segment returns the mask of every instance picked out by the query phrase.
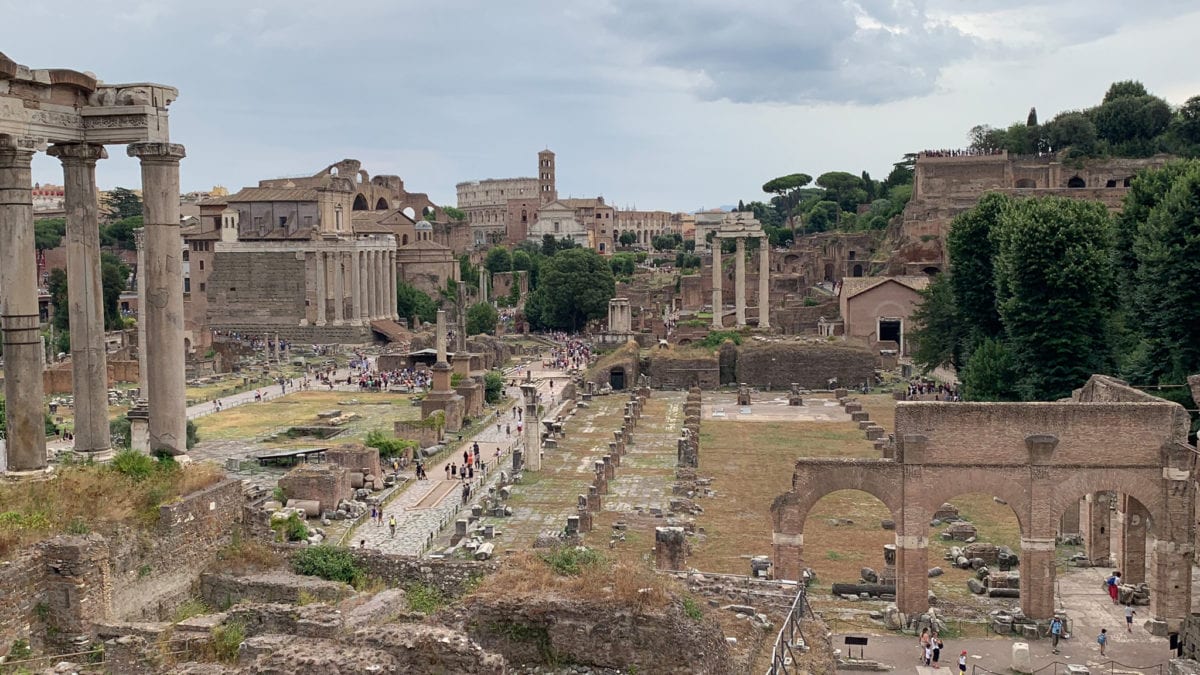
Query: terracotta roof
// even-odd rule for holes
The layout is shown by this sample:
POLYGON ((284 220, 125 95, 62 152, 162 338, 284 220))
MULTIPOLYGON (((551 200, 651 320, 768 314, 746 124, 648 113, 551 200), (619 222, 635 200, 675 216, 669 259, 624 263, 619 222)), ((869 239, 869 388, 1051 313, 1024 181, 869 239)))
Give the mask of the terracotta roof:
POLYGON ((924 275, 906 275, 902 276, 882 277, 854 277, 844 278, 842 282, 841 295, 848 299, 889 281, 893 281, 916 291, 922 290, 929 285, 931 278, 924 275))
POLYGON ((307 188, 275 188, 271 187, 265 188, 244 188, 237 193, 226 198, 226 203, 249 202, 294 201, 317 202, 317 190, 307 188))

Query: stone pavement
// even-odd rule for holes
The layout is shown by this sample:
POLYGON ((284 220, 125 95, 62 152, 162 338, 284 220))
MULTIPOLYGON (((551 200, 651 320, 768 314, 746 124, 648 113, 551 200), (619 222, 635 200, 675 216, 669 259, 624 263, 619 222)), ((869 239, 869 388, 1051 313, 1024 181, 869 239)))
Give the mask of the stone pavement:
POLYGON ((633 433, 633 441, 616 472, 603 505, 606 512, 631 513, 638 509, 645 511, 658 508, 665 518, 669 504, 674 479, 677 454, 677 441, 683 421, 683 403, 686 397, 686 392, 655 391, 646 402, 639 422, 633 433))
MULTIPOLYGON (((496 449, 502 449, 501 468, 511 474, 512 449, 519 441, 516 419, 511 416, 511 410, 504 409, 478 433, 456 444, 455 450, 427 467, 428 481, 417 481, 385 505, 384 525, 373 525, 365 521, 355 529, 347 543, 356 547, 365 541, 367 547, 395 554, 422 555, 431 544, 444 544, 459 511, 465 510, 461 497, 461 480, 447 480, 445 468, 450 463, 462 463, 462 452, 476 442, 480 445, 481 457, 488 469, 485 477, 477 473, 472 482, 471 503, 475 503, 488 487, 498 481, 499 475, 494 466, 496 449), (397 520, 397 531, 393 538, 386 522, 394 514, 397 520), (504 424, 511 428, 511 436, 505 431, 504 424), (502 425, 498 430, 496 422, 502 425)), ((565 373, 536 367, 534 373, 539 392, 547 402, 547 407, 557 399, 565 373), (552 391, 550 384, 551 379, 557 381, 552 391)), ((506 396, 519 401, 522 395, 518 387, 506 387, 506 396)), ((505 371, 509 379, 517 379, 517 370, 505 371)))

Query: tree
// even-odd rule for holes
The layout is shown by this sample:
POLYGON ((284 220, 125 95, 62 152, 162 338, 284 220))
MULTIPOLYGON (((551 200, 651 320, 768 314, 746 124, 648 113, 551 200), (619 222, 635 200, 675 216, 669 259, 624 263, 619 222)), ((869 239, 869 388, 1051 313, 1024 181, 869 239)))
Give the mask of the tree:
MULTIPOLYGON (((1182 383, 1188 375, 1200 372, 1200 342, 1196 338, 1200 323, 1196 308, 1200 306, 1200 160, 1173 165, 1169 170, 1154 172, 1169 180, 1153 180, 1152 174, 1140 177, 1141 188, 1155 187, 1158 198, 1138 226, 1132 248, 1136 260, 1135 279, 1132 296, 1133 312, 1143 345, 1142 361, 1136 373, 1137 379, 1146 383, 1182 383)), ((1136 188, 1128 197, 1133 198, 1136 188)))
POLYGON ((498 318, 498 314, 495 308, 491 304, 481 302, 473 305, 468 309, 466 319, 466 327, 468 335, 476 335, 485 333, 490 334, 494 334, 498 318))
POLYGON ((591 320, 606 316, 608 308, 608 302, 615 294, 615 282, 608 261, 591 249, 577 248, 563 251, 546 261, 541 269, 538 289, 532 294, 526 306, 526 313, 531 323, 538 327, 556 329, 577 330, 591 320))
POLYGON ((440 207, 447 217, 454 221, 464 221, 467 219, 467 215, 464 211, 452 206, 444 206, 440 207))
POLYGON ((515 271, 528 271, 532 269, 534 264, 533 260, 529 253, 524 250, 518 249, 512 253, 511 260, 511 268, 515 271))
POLYGON ((842 211, 855 212, 858 205, 867 201, 867 194, 861 177, 842 171, 826 172, 819 177, 815 183, 826 190, 826 199, 837 203, 842 211))
POLYGON ((1152 96, 1130 97, 1126 96, 1107 101, 1093 111, 1092 116, 1100 138, 1118 146, 1136 141, 1149 141, 1168 129, 1172 116, 1170 106, 1165 100, 1152 96))
POLYGON ((839 206, 835 201, 818 201, 808 212, 805 219, 805 229, 809 232, 822 232, 836 227, 837 221, 840 211, 839 206))
POLYGON ((632 231, 625 230, 620 233, 618 241, 621 246, 626 247, 632 246, 633 244, 637 243, 638 239, 637 235, 632 231))
POLYGON ((1104 96, 1102 103, 1108 103, 1123 98, 1140 98, 1148 95, 1148 92, 1142 83, 1134 80, 1127 80, 1112 83, 1104 96))
POLYGON ((551 234, 544 234, 542 240, 541 252, 544 257, 553 257, 559 249, 558 240, 551 234))
POLYGON ((614 275, 619 276, 632 277, 635 271, 635 260, 633 255, 628 253, 619 253, 609 257, 609 263, 614 275))
POLYGON ((1069 148, 1073 150, 1078 154, 1089 155, 1093 153, 1098 134, 1094 122, 1084 113, 1077 111, 1068 111, 1059 114, 1042 127, 1042 138, 1048 149, 1057 151, 1069 148))
POLYGON ((66 222, 64 218, 49 218, 36 220, 34 224, 35 230, 35 248, 39 251, 44 251, 56 248, 60 245, 65 232, 66 222))
POLYGON ((962 394, 964 399, 972 401, 1015 401, 1020 400, 1017 394, 1018 374, 1016 361, 1004 343, 996 339, 989 338, 980 343, 961 370, 962 394))
POLYGON ((1200 96, 1193 96, 1186 101, 1180 109, 1179 133, 1182 138, 1191 143, 1200 143, 1200 96))
POLYGON ((398 281, 397 286, 397 304, 399 316, 409 321, 411 325, 415 325, 414 317, 424 323, 432 323, 436 321, 437 305, 429 295, 404 281, 398 281))
POLYGON ((1027 117, 1026 126, 1031 127, 1038 127, 1038 119, 1037 114, 1036 107, 1031 107, 1027 117))
POLYGON ((110 221, 123 220, 143 215, 143 206, 141 198, 134 192, 122 187, 116 187, 107 193, 108 197, 106 215, 110 221))
POLYGON ((512 257, 508 249, 502 246, 496 246, 489 250, 486 256, 484 265, 489 272, 493 274, 511 271, 513 268, 513 262, 512 257))
POLYGON ((101 270, 104 320, 106 330, 117 330, 124 327, 124 322, 120 312, 120 294, 126 290, 130 272, 130 268, 116 256, 107 252, 101 252, 101 270))
POLYGON ((136 242, 134 231, 143 226, 143 218, 140 214, 114 221, 100 228, 100 242, 102 246, 115 247, 125 250, 136 250, 136 242))
POLYGON ((1018 201, 1001 212, 998 224, 990 232, 997 251, 994 260, 997 306, 1010 351, 1020 374, 1018 392, 1024 400, 1053 400, 1071 395, 1072 389, 1082 385, 1091 374, 1109 370, 1113 363, 1113 313, 1115 302, 1115 281, 1112 262, 1113 244, 1108 210, 1099 202, 1085 202, 1062 198, 1042 198, 1018 201))
POLYGON ((797 189, 805 187, 813 181, 812 177, 807 174, 801 173, 795 173, 775 178, 765 183, 762 187, 762 192, 775 194, 781 197, 785 196, 797 189))
MULTIPOLYGON (((471 263, 470 255, 464 253, 459 258, 460 275, 459 278, 468 285, 474 287, 478 287, 479 279, 478 280, 479 267, 471 263)), ((449 289, 452 285, 447 283, 449 289)), ((456 302, 456 297, 451 299, 456 302)))
POLYGON ((964 359, 982 339, 1001 335, 1003 330, 997 304, 993 263, 996 252, 996 245, 991 236, 992 229, 999 221, 1004 212, 1012 206, 1013 200, 1000 194, 991 193, 984 196, 975 207, 957 216, 952 222, 947 238, 947 249, 954 270, 950 279, 957 316, 961 328, 956 332, 958 343, 953 351, 953 364, 961 367, 964 359))
POLYGON ((939 274, 920 294, 922 299, 910 318, 917 328, 910 333, 909 342, 915 345, 913 352, 913 361, 924 369, 929 370, 956 362, 960 343, 960 322, 957 311, 951 278, 939 274))

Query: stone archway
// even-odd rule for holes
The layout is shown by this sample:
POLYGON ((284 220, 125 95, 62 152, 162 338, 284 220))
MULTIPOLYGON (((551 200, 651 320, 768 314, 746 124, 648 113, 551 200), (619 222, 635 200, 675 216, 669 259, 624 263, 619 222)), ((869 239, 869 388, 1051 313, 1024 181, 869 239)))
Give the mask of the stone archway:
POLYGON ((386 199, 381 196, 377 201, 375 208, 375 210, 387 210, 389 207, 388 203, 386 199))
POLYGON ((369 210, 369 206, 365 196, 360 193, 356 195, 353 203, 352 210, 357 211, 364 211, 369 210))
POLYGON ((1068 180, 1067 185, 1068 188, 1082 188, 1086 187, 1086 181, 1077 174, 1068 180))
POLYGON ((775 569, 782 578, 797 578, 802 565, 804 519, 815 500, 836 489, 859 489, 876 496, 897 514, 897 602, 902 612, 912 615, 927 611, 928 523, 938 505, 980 485, 1010 504, 1021 528, 1021 606, 1026 615, 1036 619, 1048 619, 1054 612, 1055 545, 1062 514, 1085 495, 1103 490, 1125 491, 1143 506, 1154 525, 1156 540, 1151 590, 1153 619, 1176 630, 1190 611, 1196 450, 1187 444, 1187 415, 1180 406, 1131 390, 1120 394, 1138 403, 977 403, 899 402, 895 408, 896 446, 885 459, 803 459, 796 461, 791 491, 779 496, 772 505, 775 569))

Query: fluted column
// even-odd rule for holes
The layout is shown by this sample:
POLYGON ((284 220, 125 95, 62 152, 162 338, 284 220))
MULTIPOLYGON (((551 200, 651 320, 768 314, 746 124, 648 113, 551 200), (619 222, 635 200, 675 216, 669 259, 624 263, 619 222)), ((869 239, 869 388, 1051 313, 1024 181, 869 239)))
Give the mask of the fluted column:
POLYGON ((0 136, 0 249, 3 253, 3 261, 0 265, 0 331, 3 335, 5 366, 5 391, 6 453, 3 469, 9 472, 37 471, 47 466, 44 421, 44 389, 42 373, 42 345, 40 340, 36 260, 31 192, 31 162, 36 145, 0 136))
POLYGON ((374 256, 374 278, 376 293, 375 317, 379 319, 386 318, 384 309, 385 305, 384 300, 384 259, 382 250, 376 250, 374 256))
POLYGON ((141 164, 148 272, 145 297, 138 304, 146 309, 149 378, 148 383, 150 450, 152 454, 182 455, 186 453, 186 409, 182 271, 182 245, 179 208, 179 162, 185 155, 184 146, 177 144, 150 142, 128 145, 128 156, 139 157, 141 164))
POLYGON ((326 273, 324 253, 320 250, 313 254, 315 271, 316 290, 315 288, 316 317, 315 326, 326 326, 326 273))
POLYGON ((336 251, 329 254, 333 275, 333 290, 334 294, 333 305, 333 325, 342 325, 344 317, 345 294, 344 289, 344 272, 341 265, 341 253, 336 251))
POLYGON ((145 295, 147 268, 145 250, 145 229, 140 227, 134 230, 135 245, 137 250, 136 294, 139 300, 137 324, 138 338, 139 388, 138 398, 144 401, 147 395, 148 383, 147 342, 145 315, 145 306, 141 304, 145 295))
POLYGON ((95 180, 96 160, 108 157, 103 145, 72 144, 51 146, 47 153, 62 161, 64 177, 68 266, 67 273, 69 317, 73 378, 75 451, 83 453, 106 453, 111 447, 108 417, 108 392, 99 232, 98 195, 95 180))
POLYGON ((355 252, 356 260, 356 266, 358 270, 359 302, 359 312, 361 320, 364 324, 368 324, 370 320, 369 303, 369 290, 368 277, 366 265, 366 252, 361 250, 355 252))
POLYGON ((389 278, 390 278, 387 295, 388 299, 388 305, 391 311, 391 316, 393 321, 399 320, 398 309, 397 287, 398 285, 398 254, 396 250, 389 251, 390 262, 389 267, 389 278))
POLYGON ((735 238, 735 319, 737 328, 743 328, 746 324, 746 299, 745 276, 745 238, 740 236, 735 238))
POLYGON ((358 292, 358 275, 353 252, 342 252, 340 256, 344 271, 344 282, 347 288, 346 292, 350 301, 347 313, 347 323, 354 326, 363 325, 359 315, 358 292))
POLYGON ((759 315, 758 328, 770 328, 769 314, 770 308, 769 295, 770 254, 769 239, 765 236, 759 238, 759 290, 758 295, 759 315))
POLYGON ((723 328, 723 318, 722 314, 723 300, 723 277, 721 261, 721 246, 722 240, 718 237, 714 236, 712 243, 712 254, 713 274, 712 279, 713 293, 713 311, 712 328, 719 330, 723 328))

